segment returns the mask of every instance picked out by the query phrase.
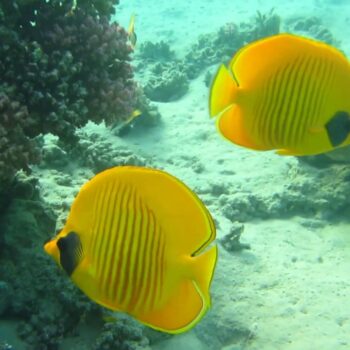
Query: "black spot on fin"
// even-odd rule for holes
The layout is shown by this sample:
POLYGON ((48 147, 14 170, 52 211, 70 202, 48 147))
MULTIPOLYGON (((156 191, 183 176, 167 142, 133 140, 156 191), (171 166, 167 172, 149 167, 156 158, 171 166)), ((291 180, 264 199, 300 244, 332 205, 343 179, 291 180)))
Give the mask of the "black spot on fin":
POLYGON ((344 111, 339 111, 335 113, 335 114, 325 126, 328 134, 329 139, 333 147, 336 147, 340 145, 345 141, 349 134, 350 130, 350 116, 348 112, 344 111))
POLYGON ((64 237, 58 239, 57 243, 60 253, 60 263, 63 268, 69 276, 73 273, 75 269, 79 264, 83 256, 83 248, 78 234, 74 232, 71 232, 64 237))

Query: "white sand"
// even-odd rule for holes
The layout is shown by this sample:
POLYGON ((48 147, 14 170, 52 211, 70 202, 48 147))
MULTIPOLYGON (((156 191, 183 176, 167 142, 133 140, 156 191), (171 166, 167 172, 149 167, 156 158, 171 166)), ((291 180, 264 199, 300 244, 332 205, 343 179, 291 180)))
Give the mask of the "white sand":
MULTIPOLYGON (((245 349, 315 349, 322 350, 350 348, 350 278, 350 225, 342 224, 315 229, 307 229, 296 219, 263 221, 246 224, 242 240, 251 244, 253 249, 233 256, 221 249, 215 278, 212 286, 213 308, 197 329, 155 347, 162 350, 179 349, 187 350, 208 349, 198 338, 201 331, 208 337, 217 337, 214 324, 232 326, 232 339, 226 341, 224 350, 245 349), (239 340, 234 336, 237 325, 250 332, 239 340)), ((294 180, 292 172, 298 167, 295 157, 284 158, 269 152, 259 153, 237 147, 224 141, 215 130, 214 122, 208 119, 207 105, 208 91, 201 77, 191 82, 189 93, 179 101, 158 105, 162 115, 163 125, 144 134, 132 133, 120 141, 132 149, 156 160, 158 164, 184 181, 192 188, 202 190, 214 184, 223 184, 226 188, 270 194, 294 180), (202 173, 196 173, 191 166, 193 162, 200 162, 206 167, 202 173)), ((228 21, 242 21, 255 14, 256 9, 264 11, 273 7, 282 18, 295 14, 311 15, 320 14, 337 38, 341 40, 344 49, 349 52, 350 43, 348 34, 350 11, 350 2, 331 7, 330 1, 245 1, 220 0, 210 1, 122 1, 118 15, 121 23, 126 24, 132 11, 137 14, 136 30, 140 42, 168 40, 180 57, 185 47, 194 42, 199 34, 214 31, 228 21)), ((203 196, 218 224, 218 237, 227 234, 231 224, 223 215, 216 197, 210 194, 203 196)))

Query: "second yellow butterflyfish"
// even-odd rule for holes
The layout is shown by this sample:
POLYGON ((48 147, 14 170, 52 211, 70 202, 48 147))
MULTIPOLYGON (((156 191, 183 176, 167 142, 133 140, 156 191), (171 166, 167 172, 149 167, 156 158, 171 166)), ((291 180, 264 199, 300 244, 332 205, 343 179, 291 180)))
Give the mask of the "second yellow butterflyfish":
POLYGON ((350 64, 347 58, 338 50, 324 43, 291 34, 280 34, 251 43, 236 53, 227 67, 222 63, 212 83, 209 100, 210 117, 217 117, 217 126, 220 133, 227 139, 236 144, 255 150, 269 150, 276 149, 279 154, 290 155, 309 155, 323 153, 350 144, 350 64))
POLYGON ((209 288, 212 280, 217 258, 217 247, 212 243, 215 238, 215 227, 211 215, 199 198, 182 182, 168 173, 158 170, 141 167, 124 166, 109 169, 97 175, 83 186, 74 201, 64 228, 52 240, 45 244, 44 249, 62 268, 82 291, 93 300, 109 309, 126 312, 145 324, 159 330, 171 333, 181 333, 191 328, 203 317, 210 305, 209 288))

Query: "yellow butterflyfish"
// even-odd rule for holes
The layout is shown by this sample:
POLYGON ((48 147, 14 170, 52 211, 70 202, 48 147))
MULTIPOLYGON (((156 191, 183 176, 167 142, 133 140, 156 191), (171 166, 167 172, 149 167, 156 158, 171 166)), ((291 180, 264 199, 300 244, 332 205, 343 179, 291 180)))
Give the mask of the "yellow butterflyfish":
POLYGON ((122 166, 109 169, 95 176, 82 187, 72 205, 66 224, 56 237, 44 245, 44 249, 61 267, 78 287, 90 298, 108 309, 126 312, 145 324, 158 330, 170 333, 180 333, 192 328, 202 317, 210 306, 210 297, 209 290, 217 259, 217 246, 212 243, 215 238, 215 227, 211 215, 199 198, 183 182, 163 171, 142 167, 122 166))
POLYGON ((217 117, 217 128, 224 137, 234 143, 255 150, 269 150, 276 149, 278 154, 291 155, 309 155, 323 153, 350 144, 350 63, 340 51, 324 43, 290 34, 279 34, 248 44, 235 54, 228 66, 221 65, 213 81, 209 99, 210 117, 217 117))

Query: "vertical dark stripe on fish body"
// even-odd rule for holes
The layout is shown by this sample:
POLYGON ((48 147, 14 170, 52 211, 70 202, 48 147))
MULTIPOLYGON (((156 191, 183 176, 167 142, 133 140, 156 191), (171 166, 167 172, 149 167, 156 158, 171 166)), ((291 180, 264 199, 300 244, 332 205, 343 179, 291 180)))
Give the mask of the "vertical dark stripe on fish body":
POLYGON ((293 127, 290 127, 286 136, 288 144, 295 146, 299 143, 300 139, 297 133, 302 117, 303 119, 303 114, 301 113, 302 109, 302 103, 305 92, 305 86, 307 81, 307 77, 305 73, 308 69, 310 62, 310 56, 303 56, 301 62, 300 66, 298 70, 297 84, 295 88, 294 99, 291 108, 289 112, 290 123, 293 124, 293 127))
POLYGON ((279 145, 284 142, 284 135, 286 124, 286 106, 290 97, 291 83, 294 70, 294 66, 293 62, 290 62, 286 71, 284 78, 284 83, 282 89, 283 90, 280 96, 281 99, 279 103, 279 109, 277 110, 277 114, 275 114, 276 122, 276 129, 274 133, 275 142, 279 145))
POLYGON ((103 224, 101 228, 101 232, 100 233, 102 242, 98 260, 96 265, 97 271, 97 275, 100 282, 102 282, 103 278, 104 270, 107 258, 107 250, 109 246, 110 231, 111 223, 113 216, 113 209, 115 196, 114 194, 115 186, 115 182, 107 184, 107 194, 105 198, 106 206, 104 214, 103 224))
POLYGON ((116 216, 115 217, 116 220, 113 226, 113 232, 110 243, 111 249, 110 256, 108 257, 109 263, 107 269, 107 275, 106 290, 107 298, 115 302, 114 288, 118 283, 118 276, 116 276, 116 271, 119 264, 118 248, 120 245, 121 229, 122 221, 121 217, 124 210, 123 205, 123 201, 125 197, 127 189, 127 186, 120 185, 118 189, 117 200, 115 207, 116 216))
POLYGON ((126 294, 122 302, 125 306, 128 309, 133 298, 134 294, 135 287, 134 282, 136 270, 137 252, 139 244, 140 235, 142 218, 141 216, 140 199, 136 190, 134 192, 133 204, 134 220, 132 230, 130 249, 128 253, 128 258, 126 276, 126 281, 125 286, 126 294))
POLYGON ((322 76, 320 76, 320 85, 318 89, 318 97, 316 103, 316 109, 314 115, 314 117, 311 122, 311 126, 316 125, 318 124, 317 120, 323 112, 324 104, 326 101, 326 91, 331 88, 331 77, 333 77, 333 64, 326 58, 322 58, 324 65, 322 76))
POLYGON ((96 243, 94 246, 94 258, 93 260, 96 265, 96 269, 98 269, 98 263, 100 255, 101 246, 102 246, 103 235, 102 228, 104 220, 105 211, 106 203, 105 199, 106 197, 107 187, 105 184, 101 190, 102 194, 100 199, 100 203, 97 215, 96 216, 97 220, 96 231, 97 236, 96 237, 96 243))
POLYGON ((154 232, 152 236, 151 244, 150 249, 150 258, 149 275, 150 289, 148 294, 147 292, 145 303, 147 309, 151 309, 153 306, 154 301, 154 297, 156 293, 157 283, 157 266, 156 261, 157 263, 156 249, 157 243, 159 240, 159 227, 158 227, 156 219, 153 212, 150 213, 152 213, 154 224, 155 222, 154 228, 154 232))
POLYGON ((275 72, 263 85, 263 92, 257 100, 257 106, 254 117, 256 118, 254 133, 255 135, 259 135, 259 139, 261 136, 261 132, 263 124, 269 119, 270 115, 270 111, 273 101, 273 94, 276 83, 278 72, 275 72))
POLYGON ((290 139, 291 130, 295 128, 295 121, 293 113, 294 112, 294 108, 298 94, 297 88, 299 87, 300 79, 300 72, 303 61, 302 57, 298 56, 293 63, 292 75, 291 75, 286 99, 282 114, 285 116, 283 129, 281 135, 281 140, 280 140, 283 145, 288 145, 288 147, 292 147, 295 145, 294 142, 295 140, 290 139))
POLYGON ((128 233, 129 229, 129 220, 130 214, 128 209, 128 205, 130 201, 132 193, 132 188, 127 185, 127 187, 124 198, 122 200, 121 226, 120 229, 117 246, 117 268, 115 276, 113 280, 114 281, 113 288, 113 296, 119 305, 122 296, 123 286, 122 284, 123 276, 125 273, 125 266, 127 258, 125 255, 126 248, 129 243, 128 239, 129 239, 128 233))
MULTIPOLYGON (((265 121, 264 123, 265 125, 268 124, 268 129, 272 131, 270 133, 273 137, 273 131, 276 126, 275 125, 276 121, 275 117, 276 111, 278 108, 278 103, 280 99, 281 90, 283 85, 283 79, 286 70, 288 66, 280 68, 276 73, 276 80, 275 85, 274 83, 275 88, 273 92, 273 96, 271 102, 271 107, 267 115, 264 116, 265 121)), ((274 147, 275 143, 272 137, 267 138, 268 133, 265 130, 264 125, 263 125, 261 129, 261 136, 265 144, 269 144, 270 146, 274 147)))
POLYGON ((165 281, 164 277, 165 275, 166 266, 165 261, 165 248, 166 250, 165 239, 164 235, 161 231, 160 240, 160 251, 158 257, 158 263, 160 268, 159 271, 158 282, 159 288, 156 297, 157 301, 162 299, 162 293, 165 281))
POLYGON ((305 103, 303 107, 304 116, 301 120, 300 127, 300 131, 302 135, 306 135, 307 130, 310 126, 310 121, 312 117, 313 119, 313 114, 315 110, 315 102, 318 94, 317 87, 317 82, 318 82, 316 77, 320 74, 322 74, 322 62, 316 57, 312 57, 309 72, 305 73, 308 75, 308 86, 306 92, 306 96, 305 103))
POLYGON ((112 193, 111 214, 110 212, 111 219, 109 223, 108 228, 106 232, 106 240, 107 246, 106 251, 103 262, 101 278, 100 283, 101 281, 101 288, 105 297, 107 297, 109 285, 108 285, 111 272, 111 267, 113 263, 112 257, 115 250, 115 246, 113 244, 116 232, 116 228, 119 217, 118 209, 117 211, 120 198, 119 192, 121 187, 115 183, 113 187, 112 193))
POLYGON ((264 116, 264 115, 263 111, 266 106, 263 101, 266 101, 268 95, 268 91, 271 84, 270 83, 273 78, 273 77, 265 80, 262 86, 262 92, 256 97, 254 109, 253 114, 254 119, 253 130, 253 134, 255 135, 259 135, 261 120, 264 116))
POLYGON ((92 257, 95 251, 96 243, 98 235, 98 222, 99 212, 102 201, 101 196, 102 198, 102 191, 98 191, 94 198, 93 212, 92 215, 92 238, 90 242, 89 251, 92 257))
POLYGON ((140 305, 144 306, 146 302, 147 296, 150 290, 150 279, 149 281, 150 276, 151 246, 152 238, 154 235, 155 222, 153 220, 154 216, 152 215, 151 210, 147 208, 148 225, 147 226, 147 240, 144 248, 145 248, 144 254, 142 275, 141 278, 141 282, 139 299, 136 307, 139 308, 140 305))
POLYGON ((146 206, 141 202, 141 212, 142 218, 140 234, 140 238, 138 248, 138 253, 137 264, 135 274, 135 285, 134 302, 132 306, 134 310, 138 308, 139 302, 141 298, 142 291, 144 281, 143 280, 145 273, 146 268, 145 263, 146 246, 149 239, 149 218, 147 214, 148 210, 146 206))
POLYGON ((133 242, 133 252, 131 260, 132 262, 130 281, 131 296, 129 300, 126 301, 127 308, 129 311, 133 311, 136 302, 138 298, 138 284, 140 276, 141 266, 140 260, 141 256, 141 250, 143 235, 143 229, 142 231, 143 223, 143 206, 142 199, 140 197, 136 198, 137 202, 135 205, 135 209, 138 213, 135 228, 135 236, 133 242))
POLYGON ((269 122, 265 131, 265 142, 269 142, 274 148, 279 141, 280 135, 278 135, 279 127, 280 122, 282 118, 281 113, 284 103, 284 97, 286 93, 286 86, 288 82, 287 76, 288 77, 292 68, 291 64, 287 63, 280 71, 278 77, 278 82, 276 85, 276 94, 274 97, 274 106, 271 113, 270 117, 269 122))
POLYGON ((143 294, 141 297, 143 308, 144 306, 148 307, 148 300, 152 286, 152 250, 154 242, 155 233, 156 227, 155 217, 153 211, 149 208, 148 212, 150 224, 149 239, 147 243, 146 250, 146 260, 145 264, 146 268, 144 278, 144 284, 145 288, 144 289, 143 294))
POLYGON ((110 188, 108 184, 107 183, 104 187, 105 189, 103 199, 103 203, 99 217, 99 221, 98 236, 97 246, 98 248, 96 258, 97 256, 97 260, 95 261, 96 273, 97 278, 100 279, 101 275, 101 268, 103 256, 103 248, 105 241, 105 229, 108 213, 108 208, 110 204, 109 202, 110 192, 110 188))
POLYGON ((304 135, 304 131, 302 128, 303 125, 308 116, 307 116, 306 112, 307 110, 306 106, 308 101, 311 94, 311 82, 312 80, 310 72, 312 72, 312 67, 313 61, 312 56, 308 56, 304 71, 303 77, 300 89, 300 97, 296 109, 295 114, 298 119, 294 132, 296 143, 302 142, 304 135))
POLYGON ((122 194, 120 206, 120 226, 117 235, 118 236, 116 246, 116 262, 112 272, 113 280, 110 291, 111 293, 111 299, 119 304, 118 293, 121 287, 121 270, 123 263, 124 258, 125 240, 127 234, 128 224, 128 210, 126 210, 128 203, 130 199, 130 193, 131 191, 130 186, 126 185, 125 190, 122 194))
POLYGON ((136 205, 137 203, 137 195, 135 187, 132 192, 131 198, 129 204, 132 211, 129 216, 128 233, 126 244, 125 252, 126 258, 125 267, 121 270, 123 271, 121 283, 121 297, 119 301, 121 305, 128 304, 131 297, 132 290, 132 286, 130 286, 130 280, 132 280, 134 271, 133 268, 133 255, 135 240, 136 235, 139 233, 135 232, 136 224, 136 220, 138 213, 136 205))
POLYGON ((163 236, 163 232, 159 226, 157 232, 158 232, 155 247, 154 254, 155 252, 155 264, 156 268, 155 275, 154 290, 151 299, 152 303, 151 307, 153 307, 155 302, 161 300, 162 282, 161 280, 162 274, 161 272, 163 268, 162 263, 163 236))
POLYGON ((318 108, 318 104, 320 100, 320 84, 322 84, 322 80, 321 77, 324 77, 325 72, 326 62, 321 58, 318 59, 319 63, 319 67, 316 76, 314 88, 315 94, 314 93, 312 112, 311 110, 308 127, 312 125, 314 121, 318 119, 318 116, 316 115, 318 108))

